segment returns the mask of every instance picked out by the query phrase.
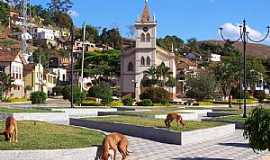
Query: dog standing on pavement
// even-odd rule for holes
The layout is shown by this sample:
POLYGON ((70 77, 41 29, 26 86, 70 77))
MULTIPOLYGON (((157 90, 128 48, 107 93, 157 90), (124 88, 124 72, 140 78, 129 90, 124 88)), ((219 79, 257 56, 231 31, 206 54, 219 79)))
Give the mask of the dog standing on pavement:
POLYGON ((175 120, 177 124, 178 127, 180 122, 182 126, 185 126, 185 124, 184 124, 182 116, 177 113, 168 113, 166 118, 164 122, 165 122, 166 127, 169 128, 171 127, 171 122, 175 120))
POLYGON ((18 141, 17 138, 18 131, 16 119, 13 117, 10 116, 6 118, 5 129, 3 133, 1 133, 5 136, 5 140, 11 142, 16 142, 18 141))
POLYGON ((116 153, 117 149, 121 154, 122 156, 122 160, 125 160, 128 155, 128 153, 131 153, 128 150, 128 138, 123 135, 119 133, 114 132, 106 136, 103 141, 101 160, 108 160, 108 159, 110 156, 112 160, 116 160, 116 153), (113 153, 112 153, 109 151, 113 151, 113 153), (113 154, 113 157, 112 155, 113 154))

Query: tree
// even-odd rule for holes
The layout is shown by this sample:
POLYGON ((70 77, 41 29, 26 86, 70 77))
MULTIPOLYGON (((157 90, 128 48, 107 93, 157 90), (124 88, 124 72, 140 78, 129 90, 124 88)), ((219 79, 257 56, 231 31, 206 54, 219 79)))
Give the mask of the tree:
POLYGON ((65 28, 70 28, 73 24, 72 18, 67 13, 63 12, 55 12, 53 18, 53 20, 58 27, 65 28))
POLYGON ((161 87, 164 87, 166 82, 167 78, 172 75, 172 72, 171 72, 169 67, 166 66, 164 62, 162 62, 157 68, 157 76, 161 81, 161 87))
POLYGON ((253 110, 251 114, 247 119, 245 123, 244 136, 247 139, 249 139, 249 144, 254 151, 257 150, 262 151, 266 150, 270 151, 270 110, 265 109, 261 108, 257 108, 253 110))
POLYGON ((254 97, 254 95, 255 89, 258 83, 261 79, 262 78, 263 78, 266 71, 266 70, 260 59, 248 59, 247 64, 247 82, 251 89, 251 92, 254 97))
POLYGON ((197 39, 193 38, 192 38, 188 40, 187 39, 187 44, 186 45, 190 48, 190 52, 199 52, 199 45, 197 39))
POLYGON ((186 85, 187 87, 187 91, 186 95, 189 97, 194 98, 200 100, 207 99, 205 98, 210 98, 214 97, 215 93, 215 90, 217 85, 214 76, 210 74, 201 74, 196 77, 189 77, 189 78, 186 85))
POLYGON ((113 48, 117 49, 121 49, 122 43, 122 38, 120 34, 120 32, 118 28, 114 28, 107 30, 107 28, 104 28, 102 31, 101 35, 100 36, 100 40, 103 44, 108 45, 113 48))
POLYGON ((8 94, 8 93, 13 86, 14 86, 13 84, 14 80, 10 77, 10 75, 5 74, 7 73, 1 72, 0 73, 0 85, 2 89, 4 92, 4 96, 5 98, 8 94))
MULTIPOLYGON (((88 76, 95 77, 96 79, 101 76, 106 78, 107 79, 112 76, 119 76, 120 74, 120 51, 118 50, 109 50, 111 51, 107 51, 99 52, 101 51, 90 52, 85 54, 85 59, 84 63, 85 73, 84 75, 87 77, 88 76)), ((81 58, 76 65, 75 67, 80 70, 81 68, 81 58)))
MULTIPOLYGON (((175 78, 171 76, 170 75, 165 85, 168 87, 170 87, 172 89, 171 92, 172 94, 173 92, 173 88, 176 86, 177 82, 176 78, 175 78)), ((170 96, 173 97, 173 96, 174 95, 170 96)))
POLYGON ((10 9, 7 3, 1 2, 0 0, 0 23, 4 25, 7 25, 9 20, 8 18, 9 16, 9 9, 10 9))
POLYGON ((172 36, 166 35, 168 36, 166 36, 163 38, 161 38, 157 39, 157 45, 169 51, 173 50, 172 49, 172 44, 174 47, 174 52, 179 53, 183 47, 184 43, 184 41, 180 38, 174 35, 172 36))
POLYGON ((214 74, 224 96, 225 97, 229 97, 229 105, 231 108, 231 94, 232 88, 237 87, 238 84, 239 86, 240 69, 239 60, 239 56, 232 56, 232 57, 225 59, 224 63, 217 64, 213 69, 214 70, 214 74))
POLYGON ((44 66, 48 66, 48 51, 47 51, 43 49, 39 48, 39 49, 33 52, 33 62, 36 63, 40 63, 44 66))
MULTIPOLYGON (((86 40, 93 43, 97 43, 99 38, 99 32, 97 28, 90 25, 86 25, 85 34, 85 40, 86 40)), ((77 28, 75 31, 75 38, 78 39, 82 40, 83 38, 83 28, 77 28)))
POLYGON ((168 100, 170 99, 170 95, 168 91, 163 88, 159 87, 149 87, 145 89, 140 96, 140 99, 150 99, 155 103, 159 103, 163 100, 168 100))
POLYGON ((149 68, 149 69, 143 72, 145 76, 152 79, 153 80, 157 79, 156 78, 157 71, 156 67, 152 66, 149 68))
POLYGON ((88 94, 89 96, 98 98, 102 99, 102 101, 105 105, 109 105, 112 101, 113 92, 109 84, 108 84, 104 82, 101 82, 89 89, 88 94))
POLYGON ((52 2, 48 3, 50 11, 53 13, 62 12, 66 13, 71 9, 73 4, 71 0, 52 0, 50 1, 52 2))

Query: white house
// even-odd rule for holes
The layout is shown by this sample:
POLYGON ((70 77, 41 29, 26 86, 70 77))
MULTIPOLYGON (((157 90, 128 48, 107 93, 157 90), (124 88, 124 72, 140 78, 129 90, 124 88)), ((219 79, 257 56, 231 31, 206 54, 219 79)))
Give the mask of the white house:
POLYGON ((210 61, 215 62, 220 62, 221 60, 221 55, 215 54, 211 54, 210 57, 210 61))
MULTIPOLYGON (((170 68, 171 72, 173 73, 173 77, 176 77, 176 73, 175 54, 171 52, 165 50, 157 46, 156 40, 157 28, 157 22, 154 16, 151 16, 148 4, 146 0, 142 15, 138 19, 135 24, 136 33, 135 46, 129 46, 124 49, 121 57, 121 71, 120 86, 122 95, 133 94, 138 102, 140 99, 139 97, 141 93, 141 81, 144 76, 144 71, 148 69, 152 66, 158 66, 163 62, 166 66, 170 68)), ((172 90, 169 90, 172 94, 174 98, 176 90, 174 87, 172 90)))
POLYGON ((63 68, 52 68, 52 72, 56 74, 58 79, 58 80, 63 82, 67 81, 67 70, 63 68))

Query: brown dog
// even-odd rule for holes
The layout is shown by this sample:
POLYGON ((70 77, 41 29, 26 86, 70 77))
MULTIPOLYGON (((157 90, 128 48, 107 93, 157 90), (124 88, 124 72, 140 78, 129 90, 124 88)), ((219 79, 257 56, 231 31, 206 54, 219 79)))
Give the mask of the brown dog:
POLYGON ((127 148, 128 148, 128 139, 123 135, 119 133, 111 133, 104 138, 103 143, 102 158, 102 160, 108 160, 108 159, 110 156, 112 160, 115 160, 116 158, 116 154, 117 148, 120 153, 121 153, 122 157, 122 160, 125 160, 129 152, 127 148), (113 152, 113 157, 110 153, 110 150, 114 151, 113 152))
POLYGON ((182 116, 177 113, 169 113, 168 112, 167 117, 164 122, 165 122, 166 127, 169 128, 171 127, 171 123, 174 119, 176 122, 178 127, 180 122, 182 126, 186 125, 183 123, 183 119, 182 116))
POLYGON ((19 141, 17 139, 18 130, 17 127, 17 123, 14 117, 7 117, 6 122, 5 129, 3 133, 4 137, 5 135, 5 140, 11 142, 15 142, 19 141))

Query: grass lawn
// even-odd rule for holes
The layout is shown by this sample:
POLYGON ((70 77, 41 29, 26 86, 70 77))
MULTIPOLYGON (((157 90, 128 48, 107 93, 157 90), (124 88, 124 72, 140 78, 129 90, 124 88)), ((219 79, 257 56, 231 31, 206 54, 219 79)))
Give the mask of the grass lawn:
MULTIPOLYGON (((92 120, 110 122, 120 123, 136 125, 141 126, 148 126, 152 127, 165 128, 164 120, 160 119, 154 119, 138 117, 128 116, 112 116, 108 117, 104 117, 90 118, 86 118, 86 120, 92 120)), ((226 123, 218 122, 211 122, 201 121, 203 122, 195 121, 185 121, 185 127, 179 126, 181 127, 177 127, 176 123, 174 121, 172 124, 171 130, 172 129, 175 131, 187 131, 199 129, 208 128, 219 126, 224 124, 226 123)))
MULTIPOLYGON (((39 149, 60 149, 77 148, 81 148, 88 147, 94 145, 101 145, 104 135, 98 132, 80 128, 70 127, 71 126, 56 125, 43 122, 25 121, 18 121, 18 143, 11 143, 4 141, 4 137, 2 134, 0 137, 0 150, 16 150, 39 149)), ((4 128, 4 123, 2 120, 0 123, 0 130, 2 131, 4 128)))
POLYGON ((45 109, 41 108, 37 108, 21 109, 17 109, 2 107, 0 107, 0 113, 41 113, 50 112, 54 112, 55 111, 51 111, 50 109, 43 108, 45 109))
POLYGON ((233 115, 229 116, 221 117, 213 119, 213 120, 217 119, 215 120, 220 120, 225 122, 236 123, 237 122, 243 124, 246 122, 244 121, 248 118, 243 118, 243 116, 241 115, 233 115))

